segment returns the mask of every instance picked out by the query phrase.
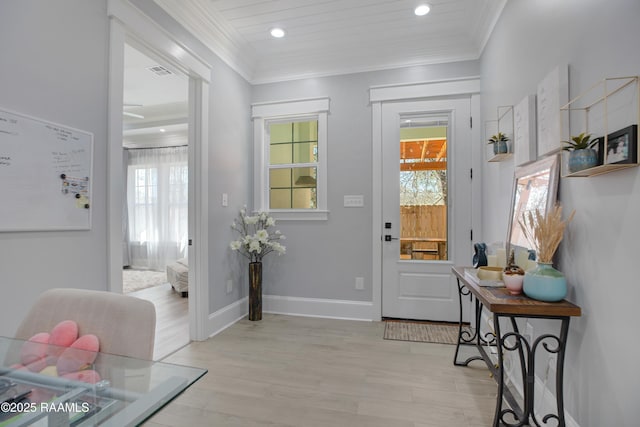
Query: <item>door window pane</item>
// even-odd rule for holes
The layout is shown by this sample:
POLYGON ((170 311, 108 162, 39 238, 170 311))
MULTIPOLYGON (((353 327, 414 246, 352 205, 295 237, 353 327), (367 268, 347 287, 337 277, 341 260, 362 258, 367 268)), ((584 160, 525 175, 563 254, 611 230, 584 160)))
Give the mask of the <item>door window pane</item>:
POLYGON ((410 121, 411 125, 401 127, 400 156, 400 231, 401 241, 399 258, 415 260, 448 260, 447 224, 448 212, 447 136, 448 123, 441 117, 426 117, 410 121))

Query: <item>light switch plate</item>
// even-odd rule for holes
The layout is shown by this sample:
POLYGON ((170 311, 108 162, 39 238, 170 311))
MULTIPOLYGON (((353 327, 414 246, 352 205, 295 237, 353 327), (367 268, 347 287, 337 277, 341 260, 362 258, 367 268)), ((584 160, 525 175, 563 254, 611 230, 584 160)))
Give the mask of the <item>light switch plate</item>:
POLYGON ((345 195, 344 198, 344 207, 363 207, 364 205, 364 199, 363 195, 345 195))

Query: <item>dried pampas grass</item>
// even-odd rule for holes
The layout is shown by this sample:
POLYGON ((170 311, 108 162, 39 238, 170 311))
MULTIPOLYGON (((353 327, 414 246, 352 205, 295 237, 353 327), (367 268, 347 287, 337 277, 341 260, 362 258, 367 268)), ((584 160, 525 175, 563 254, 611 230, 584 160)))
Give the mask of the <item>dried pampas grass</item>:
POLYGON ((575 210, 571 213, 567 220, 562 221, 562 207, 557 205, 545 216, 541 210, 531 211, 524 213, 518 221, 526 237, 536 250, 539 263, 551 263, 554 255, 559 245, 563 238, 564 231, 567 225, 574 217, 575 210))

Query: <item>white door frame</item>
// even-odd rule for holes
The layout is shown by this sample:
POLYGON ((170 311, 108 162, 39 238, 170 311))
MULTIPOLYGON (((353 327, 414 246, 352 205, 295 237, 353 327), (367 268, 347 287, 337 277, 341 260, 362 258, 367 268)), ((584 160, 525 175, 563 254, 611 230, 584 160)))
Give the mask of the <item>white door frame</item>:
POLYGON ((108 15, 110 19, 108 129, 107 155, 108 159, 108 276, 109 290, 122 293, 122 190, 123 186, 122 137, 123 122, 122 115, 124 75, 124 44, 129 40, 145 46, 166 60, 189 77, 189 239, 194 239, 189 251, 189 309, 190 339, 203 340, 209 336, 206 327, 209 315, 208 260, 208 127, 210 66, 187 50, 149 18, 125 0, 108 0, 108 15))
MULTIPOLYGON (((481 169, 482 150, 480 126, 480 81, 479 77, 464 78, 417 83, 370 87, 370 102, 372 106, 372 213, 373 220, 372 235, 372 307, 371 320, 380 321, 382 317, 382 236, 381 231, 383 202, 382 197, 382 103, 391 102, 433 99, 446 97, 467 95, 471 95, 471 114, 475 121, 472 130, 472 168, 479 172, 481 169)), ((471 209, 478 214, 472 216, 472 227, 477 236, 481 236, 480 198, 481 182, 480 173, 476 173, 472 182, 472 194, 471 209)))

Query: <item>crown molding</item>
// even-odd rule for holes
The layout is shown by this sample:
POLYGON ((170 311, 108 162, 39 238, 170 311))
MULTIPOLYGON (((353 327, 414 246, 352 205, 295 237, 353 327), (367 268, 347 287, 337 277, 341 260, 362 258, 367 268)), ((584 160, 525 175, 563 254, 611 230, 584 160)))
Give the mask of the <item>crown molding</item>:
MULTIPOLYGON (((394 55, 384 58, 379 55, 379 50, 365 56, 361 50, 357 60, 349 52, 315 51, 315 56, 311 52, 303 50, 293 50, 275 55, 265 56, 244 39, 239 32, 228 23, 224 17, 209 4, 209 0, 154 0, 156 4, 190 32, 224 62, 239 74, 248 82, 253 85, 376 71, 454 62, 477 60, 479 59, 508 0, 490 0, 472 27, 468 29, 470 34, 460 35, 468 40, 455 40, 449 37, 445 43, 427 49, 419 48, 400 56, 394 55), (470 43, 468 39, 476 41, 470 43)), ((392 45, 379 46, 393 51, 392 45)))
MULTIPOLYGON (((275 74, 265 70, 256 70, 254 79, 249 82, 254 85, 275 83, 305 79, 329 77, 362 73, 395 70, 446 63, 450 63, 479 60, 479 56, 473 53, 466 55, 432 56, 429 59, 388 63, 376 63, 348 66, 336 63, 333 67, 325 61, 316 63, 315 71, 311 72, 298 71, 289 66, 288 72, 279 72, 275 74)), ((314 65, 313 61, 307 61, 306 64, 314 65)))
POLYGON ((218 13, 208 6, 208 0, 191 0, 187 2, 176 0, 154 0, 156 4, 188 30, 224 62, 249 82, 252 78, 257 54, 249 44, 241 42, 242 38, 218 13))
POLYGON ((493 32, 493 31, 503 12, 507 2, 507 0, 499 0, 498 2, 494 3, 495 7, 495 12, 488 14, 488 16, 483 17, 482 21, 486 26, 486 30, 479 30, 481 33, 480 46, 479 44, 478 54, 479 58, 481 56, 493 32))

